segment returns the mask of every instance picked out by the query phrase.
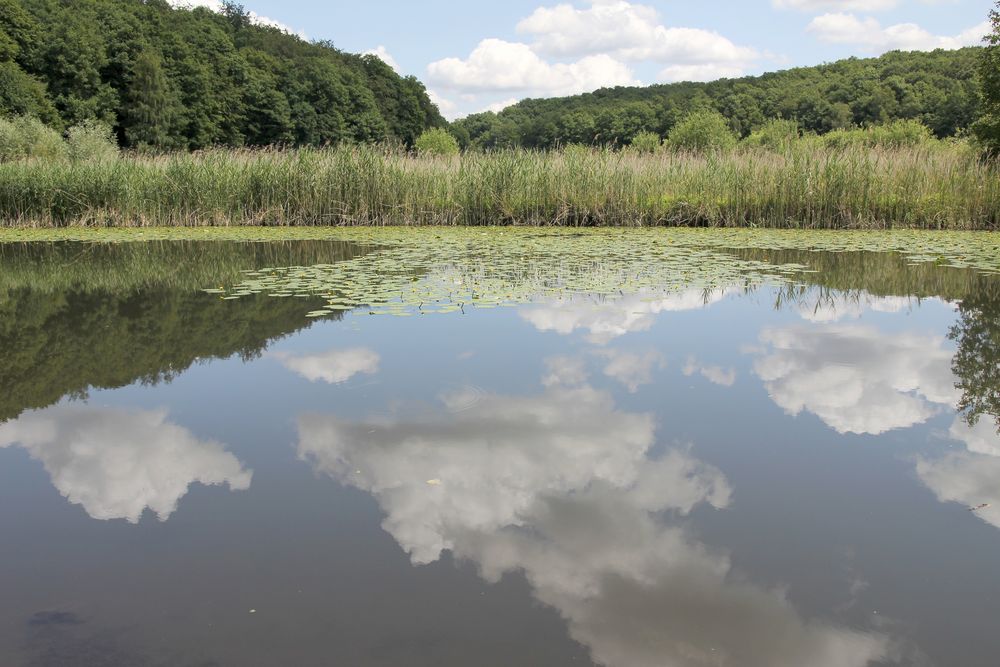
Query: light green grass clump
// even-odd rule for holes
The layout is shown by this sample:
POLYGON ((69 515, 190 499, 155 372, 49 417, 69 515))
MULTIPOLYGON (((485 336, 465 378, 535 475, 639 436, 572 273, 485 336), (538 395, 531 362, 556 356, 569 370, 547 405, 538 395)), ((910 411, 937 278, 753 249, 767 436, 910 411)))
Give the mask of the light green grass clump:
POLYGON ((0 225, 9 226, 410 225, 714 226, 718 227, 992 229, 1000 227, 1000 172, 963 147, 933 140, 889 147, 858 142, 831 147, 804 140, 777 150, 746 145, 726 151, 616 151, 578 147, 552 153, 515 150, 420 158, 401 150, 376 147, 349 147, 276 151, 218 151, 160 156, 127 155, 114 159, 66 160, 24 159, 0 163, 0 225))

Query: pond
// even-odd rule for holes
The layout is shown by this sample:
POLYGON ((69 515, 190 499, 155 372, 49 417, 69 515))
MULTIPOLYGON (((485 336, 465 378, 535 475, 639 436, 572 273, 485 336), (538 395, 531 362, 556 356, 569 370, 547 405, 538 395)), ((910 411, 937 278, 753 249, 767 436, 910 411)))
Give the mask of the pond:
POLYGON ((884 665, 994 666, 1000 646, 1000 247, 991 234, 797 233, 732 231, 370 230, 25 232, 0 247, 0 665, 539 665, 813 667, 884 665))

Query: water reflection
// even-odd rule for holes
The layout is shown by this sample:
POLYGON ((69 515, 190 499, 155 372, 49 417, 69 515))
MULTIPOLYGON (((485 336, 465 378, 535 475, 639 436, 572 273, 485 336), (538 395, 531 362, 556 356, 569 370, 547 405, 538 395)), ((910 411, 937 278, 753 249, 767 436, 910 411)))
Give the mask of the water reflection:
POLYGON ((683 374, 688 377, 698 374, 714 384, 725 387, 730 387, 735 384, 737 375, 735 369, 731 368, 723 368, 719 366, 708 366, 701 364, 694 356, 689 356, 682 370, 683 374))
POLYGON ((616 349, 606 349, 596 350, 592 353, 606 362, 603 371, 605 375, 617 381, 627 388, 629 392, 636 393, 641 386, 650 384, 653 380, 653 371, 657 369, 665 369, 666 361, 663 355, 654 349, 641 352, 634 352, 616 349))
POLYGON ((953 352, 944 348, 945 338, 903 332, 885 333, 868 326, 839 324, 818 326, 799 325, 764 329, 759 337, 766 350, 754 361, 754 371, 764 383, 770 397, 789 414, 796 415, 804 410, 814 414, 839 433, 876 434, 921 423, 958 402, 961 393, 955 386, 951 365, 953 352))
POLYGON ((303 355, 284 352, 274 352, 269 355, 280 361, 285 367, 312 382, 324 382, 330 384, 337 384, 345 382, 359 374, 374 374, 378 371, 380 356, 373 350, 366 348, 350 348, 348 349, 332 349, 322 353, 311 355, 303 355))
POLYGON ((550 358, 541 393, 530 397, 487 394, 458 414, 446 410, 455 397, 444 397, 445 408, 413 421, 390 419, 360 421, 316 414, 300 416, 298 454, 340 482, 372 494, 386 514, 383 525, 417 565, 436 561, 445 549, 477 565, 483 578, 493 582, 509 571, 523 572, 537 599, 560 612, 573 638, 589 647, 595 662, 615 666, 739 664, 750 667, 782 665, 859 666, 895 655, 886 636, 803 619, 780 590, 765 589, 738 576, 727 556, 702 546, 680 519, 700 506, 728 507, 733 492, 721 471, 695 458, 685 447, 654 455, 655 428, 652 416, 618 410, 611 395, 590 385, 578 358, 550 358))
POLYGON ((703 309, 721 301, 732 290, 718 289, 688 289, 669 295, 640 293, 626 294, 619 298, 595 301, 582 298, 561 300, 522 309, 521 316, 539 331, 569 335, 579 329, 587 332, 587 339, 594 344, 605 344, 628 333, 648 330, 660 313, 703 309))
POLYGON ((165 410, 132 410, 62 405, 26 413, 19 418, 0 425, 0 448, 18 445, 43 464, 53 484, 69 502, 80 505, 94 519, 123 519, 136 524, 147 507, 162 521, 167 520, 192 483, 208 485, 226 485, 232 490, 244 490, 250 487, 252 473, 219 443, 196 438, 190 431, 169 421, 165 410))

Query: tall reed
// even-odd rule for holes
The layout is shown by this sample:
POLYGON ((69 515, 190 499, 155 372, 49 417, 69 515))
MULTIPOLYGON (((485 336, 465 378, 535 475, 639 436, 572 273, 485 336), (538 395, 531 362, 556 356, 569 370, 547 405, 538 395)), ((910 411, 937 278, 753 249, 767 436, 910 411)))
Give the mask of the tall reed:
POLYGON ((55 161, 32 159, 0 163, 0 226, 325 225, 617 225, 752 226, 786 228, 872 228, 997 229, 1000 225, 1000 170, 959 146, 936 141, 896 148, 857 146, 831 147, 803 141, 780 151, 749 147, 718 153, 612 151, 574 147, 555 152, 513 150, 448 157, 416 157, 399 150, 376 147, 249 151, 222 150, 151 157, 132 155, 104 161, 55 161))

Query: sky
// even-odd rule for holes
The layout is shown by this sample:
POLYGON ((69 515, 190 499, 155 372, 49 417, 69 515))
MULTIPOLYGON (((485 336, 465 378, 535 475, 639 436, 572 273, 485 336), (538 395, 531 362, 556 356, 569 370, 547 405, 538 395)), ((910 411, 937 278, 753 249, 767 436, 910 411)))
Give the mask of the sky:
MULTIPOLYGON (((320 0, 240 0, 262 22, 270 22, 310 40, 329 40, 345 52, 376 53, 403 75, 413 75, 423 81, 446 117, 453 119, 484 110, 498 110, 526 97, 548 97, 588 92, 605 86, 665 83, 684 80, 703 81, 828 62, 850 56, 869 57, 894 49, 926 50, 979 44, 989 28, 985 19, 993 3, 988 0, 704 0, 697 2, 674 0, 507 0, 503 2, 460 2, 440 0, 369 0, 362 2, 328 2, 320 0)), ((176 4, 219 6, 219 0, 171 0, 176 4)))

